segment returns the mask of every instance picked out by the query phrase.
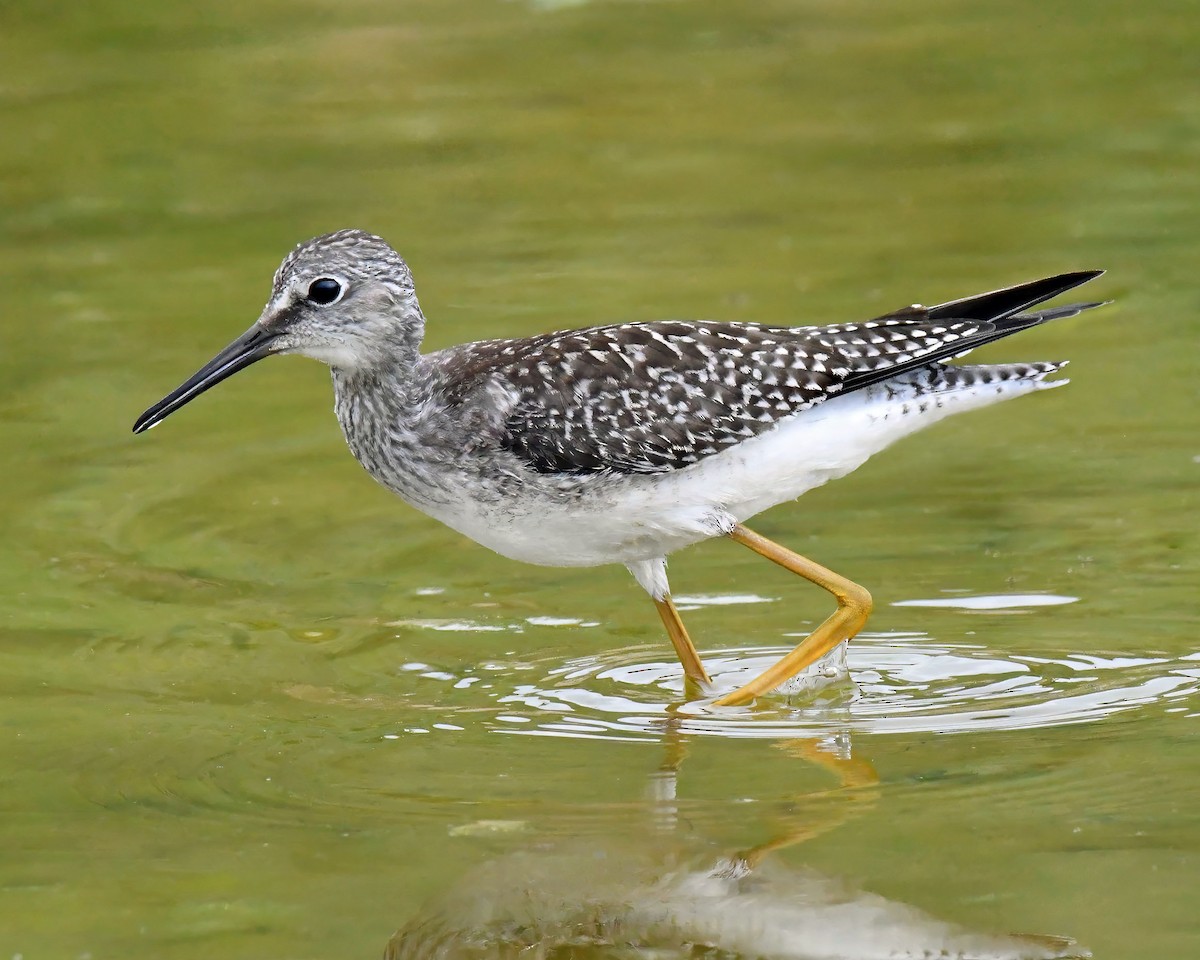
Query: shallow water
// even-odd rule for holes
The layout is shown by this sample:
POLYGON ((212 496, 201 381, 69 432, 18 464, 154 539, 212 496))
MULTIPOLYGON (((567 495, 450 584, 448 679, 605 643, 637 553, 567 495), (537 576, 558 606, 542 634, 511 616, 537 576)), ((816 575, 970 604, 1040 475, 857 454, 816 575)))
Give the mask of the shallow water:
MULTIPOLYGON (((1005 956, 1060 948, 1009 934, 1062 935, 1105 957, 1190 958, 1200 952, 1197 583, 1197 385, 1200 103, 1195 96, 1196 17, 1188 4, 859 4, 668 2, 248 3, 229 9, 106 2, 87 5, 8 4, 0 37, 0 275, 5 293, 0 385, 3 618, 0 622, 0 957, 366 957, 420 953, 428 929, 463 951, 676 955, 697 941, 722 954, 778 956, 827 934, 835 955, 864 957, 884 948, 1005 956), (298 239, 350 224, 382 232, 410 259, 429 321, 429 345, 613 320, 673 316, 788 322, 848 320, 1069 269, 1108 267, 1094 294, 1116 304, 988 348, 992 359, 1071 359, 1072 386, 949 421, 884 453, 854 475, 758 519, 757 529, 869 586, 878 604, 867 630, 808 685, 748 709, 718 711, 689 699, 654 612, 623 569, 551 570, 505 562, 423 518, 368 481, 342 447, 323 370, 299 361, 262 363, 141 437, 128 434, 133 418, 254 320, 280 256, 298 239), (759 850, 746 882, 711 876, 714 863, 759 850), (889 936, 867 942, 865 917, 879 918, 889 936)), ((731 686, 787 648, 829 612, 826 597, 730 543, 708 543, 672 558, 672 583, 717 682, 731 686)))

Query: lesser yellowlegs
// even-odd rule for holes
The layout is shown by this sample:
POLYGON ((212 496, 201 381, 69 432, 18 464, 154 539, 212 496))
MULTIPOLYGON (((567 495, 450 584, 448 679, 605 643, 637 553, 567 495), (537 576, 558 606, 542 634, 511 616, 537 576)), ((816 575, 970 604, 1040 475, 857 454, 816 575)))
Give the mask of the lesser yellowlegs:
POLYGON ((254 326, 134 423, 141 433, 221 380, 271 354, 297 353, 321 360, 332 368, 336 414, 352 452, 376 480, 422 511, 502 555, 536 564, 577 567, 622 562, 653 599, 688 678, 706 687, 711 681, 671 599, 666 573, 667 554, 710 537, 727 536, 834 594, 836 611, 777 665, 715 702, 741 705, 785 682, 860 630, 871 608, 870 594, 859 585, 747 529, 743 520, 853 470, 892 441, 951 414, 1067 382, 1048 378, 1064 365, 1052 362, 952 366, 946 362, 988 342, 1098 304, 1080 303, 1033 312, 1026 310, 1098 276, 1102 271, 1068 273, 930 307, 913 305, 865 322, 781 328, 754 323, 661 321, 623 324, 472 343, 421 354, 425 323, 408 265, 383 239, 354 229, 307 240, 287 256, 276 273, 270 299, 254 326))

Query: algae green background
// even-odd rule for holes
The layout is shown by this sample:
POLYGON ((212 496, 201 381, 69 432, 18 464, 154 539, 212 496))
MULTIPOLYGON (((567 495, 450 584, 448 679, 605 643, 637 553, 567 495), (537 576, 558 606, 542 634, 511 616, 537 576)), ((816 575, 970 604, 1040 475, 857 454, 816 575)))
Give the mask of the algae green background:
MULTIPOLYGON (((1136 696, 1073 725, 854 733, 854 750, 881 778, 876 806, 781 857, 975 929, 1066 933, 1104 957, 1190 958, 1200 952, 1197 700, 1142 676, 1152 659, 1183 680, 1196 657, 1200 179, 1200 22, 1191 3, 874 2, 471 2, 13 3, 0 7, 0 518, 0 957, 376 957, 392 931, 474 864, 539 842, 628 843, 648 776, 664 761, 658 728, 623 739, 503 736, 541 716, 523 685, 573 687, 556 671, 591 657, 616 668, 667 658, 653 613, 623 570, 544 570, 502 561, 420 516, 369 482, 342 447, 323 369, 297 360, 260 364, 142 438, 128 434, 133 418, 255 319, 280 256, 306 236, 353 224, 384 234, 410 259, 435 345, 612 320, 675 316, 808 323, 856 319, 916 300, 931 302, 1067 269, 1108 267, 1095 292, 1116 305, 989 348, 990 358, 1072 360, 1072 387, 945 423, 759 522, 764 531, 869 585, 880 604, 870 629, 1001 661, 1102 657, 1136 696), (1008 615, 890 605, 944 594, 1054 593, 1077 601, 1008 615), (459 687, 436 676, 484 678, 459 687)), ((829 777, 771 740, 724 736, 688 736, 679 785, 688 842, 714 852, 761 842, 829 777)), ((703 607, 688 620, 706 650, 784 646, 824 602, 731 545, 717 542, 678 556, 671 569, 678 593, 759 593, 779 602, 703 607)), ((897 709, 942 710, 948 690, 912 682, 897 709)), ((1065 684, 1024 690, 1051 717, 1065 684)), ((576 684, 624 697, 633 687, 591 675, 576 684)))

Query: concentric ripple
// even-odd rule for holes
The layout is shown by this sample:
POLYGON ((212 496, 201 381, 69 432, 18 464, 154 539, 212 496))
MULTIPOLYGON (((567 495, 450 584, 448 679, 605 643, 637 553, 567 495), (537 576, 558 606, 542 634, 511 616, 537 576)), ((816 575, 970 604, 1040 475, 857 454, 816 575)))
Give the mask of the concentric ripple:
MULTIPOLYGON (((1176 658, 1157 656, 1134 657, 1093 651, 1053 655, 994 650, 978 643, 940 641, 920 633, 868 633, 841 647, 813 667, 788 690, 743 708, 717 707, 688 693, 679 664, 662 656, 660 647, 641 645, 560 661, 491 662, 464 676, 407 663, 399 668, 424 683, 445 683, 447 706, 470 689, 476 709, 456 712, 453 723, 432 723, 407 732, 432 733, 466 723, 483 723, 497 731, 545 736, 629 739, 658 738, 667 724, 679 731, 713 736, 783 738, 849 731, 865 734, 1006 731, 1091 722, 1129 710, 1160 706, 1164 711, 1194 713, 1200 684, 1200 654, 1176 658), (496 709, 479 711, 478 698, 486 697, 496 709)), ((732 690, 772 664, 791 648, 754 646, 705 651, 705 660, 718 691, 732 690)), ((1003 598, 978 598, 962 606, 993 610, 1004 608, 1003 598)))
MULTIPOLYGON (((576 661, 549 670, 539 682, 520 684, 497 699, 506 706, 505 726, 513 732, 571 736, 658 735, 668 717, 683 731, 729 737, 792 737, 849 730, 861 733, 957 732, 1024 729, 1087 722, 1151 704, 1184 705, 1200 690, 1200 662, 1078 654, 1061 657, 995 653, 977 645, 936 643, 920 635, 863 635, 837 652, 848 671, 829 676, 838 660, 826 661, 819 681, 809 674, 809 689, 744 708, 715 708, 704 702, 684 702, 683 677, 676 664, 637 662, 628 650, 576 661)), ((790 648, 731 648, 706 658, 718 687, 728 689, 769 666, 790 648)))

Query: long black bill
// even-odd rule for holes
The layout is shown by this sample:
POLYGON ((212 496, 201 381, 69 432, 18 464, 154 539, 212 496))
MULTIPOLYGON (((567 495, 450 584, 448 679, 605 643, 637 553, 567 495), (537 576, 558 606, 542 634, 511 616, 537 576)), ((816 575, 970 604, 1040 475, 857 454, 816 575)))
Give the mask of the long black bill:
POLYGON ((270 354, 272 341, 276 339, 276 334, 268 332, 257 324, 222 350, 207 364, 179 387, 143 413, 133 425, 134 434, 141 433, 156 425, 176 410, 218 383, 270 354))

